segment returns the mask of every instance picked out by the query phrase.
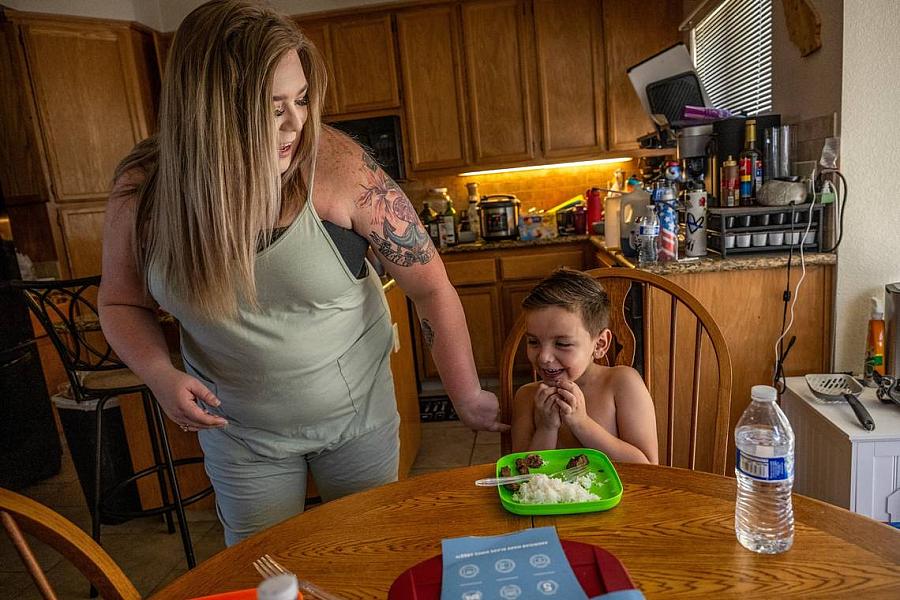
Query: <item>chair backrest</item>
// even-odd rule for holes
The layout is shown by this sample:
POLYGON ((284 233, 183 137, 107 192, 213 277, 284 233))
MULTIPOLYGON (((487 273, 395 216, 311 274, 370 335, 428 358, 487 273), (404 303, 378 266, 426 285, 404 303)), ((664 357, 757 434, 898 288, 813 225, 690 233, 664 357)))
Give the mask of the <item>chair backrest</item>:
MULTIPOLYGON (((709 312, 686 290, 665 278, 637 269, 604 268, 586 271, 603 285, 610 299, 610 329, 613 334, 612 348, 603 363, 634 366, 640 370, 654 401, 663 464, 723 474, 726 469, 732 384, 731 357, 721 331, 709 312), (640 321, 641 347, 636 342, 635 332, 629 322, 629 315, 632 322, 640 321), (711 358, 717 369, 704 368, 711 358), (630 311, 632 298, 639 310, 630 311), (638 364, 634 364, 636 355, 640 357, 638 364)), ((502 422, 510 422, 516 385, 516 355, 525 332, 525 314, 516 321, 505 342, 501 362, 500 399, 502 422)), ((501 438, 501 449, 504 454, 511 450, 511 436, 505 433, 501 438)))
POLYGON ((13 281, 10 285, 22 291, 29 307, 44 329, 58 352, 75 394, 79 394, 78 374, 91 371, 105 371, 127 368, 116 356, 100 330, 99 314, 95 305, 100 283, 100 275, 78 279, 42 281, 13 281))
POLYGON ((56 598, 52 588, 22 532, 26 532, 54 549, 80 571, 96 588, 104 599, 140 600, 140 594, 122 570, 99 544, 72 522, 49 508, 22 495, 0 488, 0 520, 44 599, 56 598))

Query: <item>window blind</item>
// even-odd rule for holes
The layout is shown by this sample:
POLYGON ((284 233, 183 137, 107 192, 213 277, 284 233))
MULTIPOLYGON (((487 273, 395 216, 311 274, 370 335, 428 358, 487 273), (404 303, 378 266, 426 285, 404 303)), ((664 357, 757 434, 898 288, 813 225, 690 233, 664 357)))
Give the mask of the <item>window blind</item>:
POLYGON ((772 39, 773 33, 772 0, 725 0, 722 4, 700 22, 692 31, 692 44, 694 65, 713 106, 751 115, 770 110, 772 106, 772 39))

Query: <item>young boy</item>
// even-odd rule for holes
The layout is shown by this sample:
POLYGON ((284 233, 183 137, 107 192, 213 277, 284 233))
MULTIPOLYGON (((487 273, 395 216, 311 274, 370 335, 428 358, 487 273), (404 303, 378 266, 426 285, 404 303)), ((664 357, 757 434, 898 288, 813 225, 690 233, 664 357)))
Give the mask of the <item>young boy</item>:
POLYGON ((526 319, 527 354, 540 380, 519 388, 513 401, 512 444, 514 452, 560 448, 589 447, 603 451, 614 461, 658 464, 658 449, 654 407, 650 395, 639 374, 632 367, 620 366, 606 367, 595 362, 605 356, 612 342, 612 332, 608 329, 609 311, 608 296, 596 280, 578 270, 560 269, 539 283, 523 301, 526 319))

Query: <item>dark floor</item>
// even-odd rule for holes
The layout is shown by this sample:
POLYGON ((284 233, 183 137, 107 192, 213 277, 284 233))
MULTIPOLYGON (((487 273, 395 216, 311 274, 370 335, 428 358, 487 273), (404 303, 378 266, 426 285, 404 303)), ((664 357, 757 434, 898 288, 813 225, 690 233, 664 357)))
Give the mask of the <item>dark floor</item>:
MULTIPOLYGON (((186 567, 179 534, 167 534, 162 517, 133 520, 116 526, 104 526, 102 530, 102 545, 131 580, 142 596, 147 597, 184 572, 186 567)), ((422 446, 410 476, 454 467, 493 462, 499 457, 500 445, 499 434, 471 431, 457 421, 423 423, 422 446)), ((72 462, 63 442, 64 452, 61 472, 56 476, 20 491, 25 495, 49 506, 74 522, 86 531, 90 532, 90 516, 72 462)), ((31 539, 33 549, 61 600, 88 598, 88 585, 81 574, 52 550, 31 539)), ((0 534, 0 600, 28 600, 41 598, 6 535, 0 534)), ((188 516, 198 564, 224 548, 222 529, 213 511, 190 511, 188 516)))

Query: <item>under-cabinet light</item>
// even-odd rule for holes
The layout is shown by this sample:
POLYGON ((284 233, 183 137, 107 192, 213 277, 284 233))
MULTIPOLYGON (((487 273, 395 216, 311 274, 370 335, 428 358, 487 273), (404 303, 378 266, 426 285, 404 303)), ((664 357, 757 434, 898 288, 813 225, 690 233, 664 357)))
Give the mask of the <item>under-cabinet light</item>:
POLYGON ((620 157, 616 158, 610 158, 582 161, 542 165, 536 165, 485 170, 461 173, 457 176, 471 176, 504 173, 538 170, 549 170, 563 168, 589 166, 631 161, 631 157, 620 157))

